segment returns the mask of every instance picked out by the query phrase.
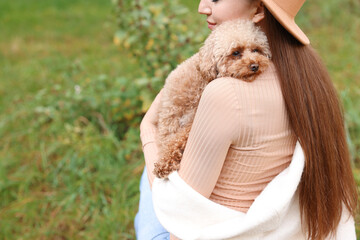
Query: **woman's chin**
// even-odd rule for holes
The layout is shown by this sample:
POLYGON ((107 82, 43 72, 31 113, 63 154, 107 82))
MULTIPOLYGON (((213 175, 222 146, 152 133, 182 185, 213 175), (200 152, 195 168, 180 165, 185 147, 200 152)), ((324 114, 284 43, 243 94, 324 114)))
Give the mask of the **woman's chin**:
POLYGON ((216 26, 216 24, 208 24, 208 28, 211 30, 214 30, 216 26))

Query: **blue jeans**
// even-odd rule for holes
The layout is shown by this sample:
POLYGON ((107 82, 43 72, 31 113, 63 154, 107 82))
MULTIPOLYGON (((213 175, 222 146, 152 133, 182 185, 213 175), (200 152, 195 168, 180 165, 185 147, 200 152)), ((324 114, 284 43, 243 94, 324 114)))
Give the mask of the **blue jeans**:
POLYGON ((139 208, 138 212, 135 217, 134 225, 137 239, 140 240, 170 240, 170 235, 168 231, 161 225, 156 216, 153 208, 152 195, 146 171, 146 167, 145 167, 141 178, 140 185, 140 197, 139 208))

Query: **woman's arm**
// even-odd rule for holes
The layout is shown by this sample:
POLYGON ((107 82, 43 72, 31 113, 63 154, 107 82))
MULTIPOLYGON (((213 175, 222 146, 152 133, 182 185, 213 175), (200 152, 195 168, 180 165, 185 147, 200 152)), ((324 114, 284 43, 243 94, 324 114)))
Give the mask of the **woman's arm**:
POLYGON ((147 173, 150 185, 151 187, 154 177, 155 179, 154 173, 153 175, 154 164, 157 160, 158 156, 158 150, 155 142, 155 138, 157 131, 157 126, 158 112, 160 101, 162 94, 163 90, 162 88, 160 92, 159 92, 146 113, 140 125, 140 136, 142 144, 142 147, 147 168, 147 173))
MULTIPOLYGON (((190 133, 181 163, 179 174, 191 187, 206 197, 209 197, 214 188, 230 145, 237 140, 238 135, 239 107, 233 86, 233 79, 216 79, 207 86, 202 94, 190 133)), ((147 167, 150 184, 152 184, 154 177, 152 173, 154 167, 153 163, 157 161, 158 151, 155 141, 156 131, 157 127, 154 123, 154 114, 157 110, 157 106, 160 95, 159 93, 145 116, 140 128, 144 155, 147 167)), ((175 236, 171 235, 171 240, 176 239, 175 236)))
MULTIPOLYGON (((187 183, 197 191, 206 197, 209 197, 215 185, 217 180, 230 145, 235 141, 238 136, 239 105, 237 101, 232 83, 235 80, 231 78, 221 78, 213 81, 207 85, 202 94, 189 136, 180 167, 179 174, 187 183)), ((154 165, 158 157, 158 149, 155 142, 158 104, 160 103, 161 90, 145 115, 140 127, 142 144, 149 180, 151 185, 155 177, 153 173, 154 165)))
POLYGON ((233 84, 234 79, 230 78, 219 78, 209 83, 206 87, 201 97, 189 136, 180 165, 179 176, 189 185, 195 190, 204 196, 209 198, 214 188, 219 176, 228 151, 231 144, 236 142, 239 135, 239 106, 235 93, 233 84))

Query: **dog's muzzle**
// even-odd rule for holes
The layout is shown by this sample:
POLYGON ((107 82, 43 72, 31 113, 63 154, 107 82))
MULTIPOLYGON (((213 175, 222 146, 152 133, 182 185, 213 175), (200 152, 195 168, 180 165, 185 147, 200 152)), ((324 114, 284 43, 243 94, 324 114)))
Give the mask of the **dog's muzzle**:
POLYGON ((249 67, 251 71, 255 72, 254 73, 258 71, 259 67, 259 65, 257 64, 251 64, 249 67))

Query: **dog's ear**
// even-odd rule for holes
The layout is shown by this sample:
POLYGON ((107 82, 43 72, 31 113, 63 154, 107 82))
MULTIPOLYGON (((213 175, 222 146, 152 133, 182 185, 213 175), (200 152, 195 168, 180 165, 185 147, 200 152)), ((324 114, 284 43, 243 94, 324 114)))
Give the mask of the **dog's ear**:
POLYGON ((206 40, 204 44, 201 48, 199 52, 199 70, 201 73, 202 77, 209 81, 215 79, 218 75, 216 58, 214 52, 215 44, 215 40, 213 35, 210 35, 206 40))
POLYGON ((267 58, 271 59, 272 57, 272 53, 271 53, 269 45, 265 45, 264 49, 262 50, 264 50, 264 54, 267 58))
POLYGON ((272 54, 270 50, 270 48, 267 37, 266 37, 265 33, 261 32, 261 33, 257 40, 258 40, 258 44, 260 45, 264 55, 268 58, 270 59, 272 58, 272 54))

